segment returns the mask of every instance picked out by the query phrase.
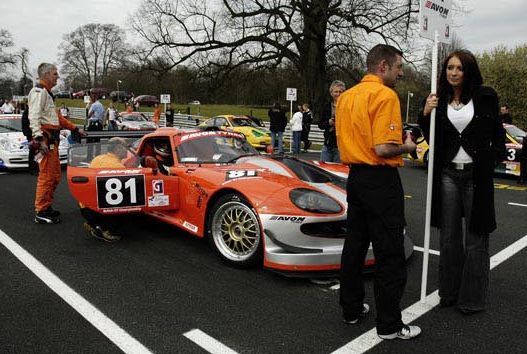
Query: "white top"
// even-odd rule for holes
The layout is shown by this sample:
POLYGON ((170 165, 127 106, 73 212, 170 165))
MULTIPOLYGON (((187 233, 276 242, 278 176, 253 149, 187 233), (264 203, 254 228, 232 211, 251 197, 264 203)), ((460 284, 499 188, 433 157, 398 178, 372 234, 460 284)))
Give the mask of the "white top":
POLYGON ((8 102, 7 102, 2 105, 1 110, 6 114, 12 114, 14 110, 14 108, 12 104, 8 102))
POLYGON ((109 107, 108 110, 108 117, 109 121, 115 121, 116 119, 116 113, 117 113, 115 109, 116 108, 113 108, 109 107))
POLYGON ((303 116, 302 112, 298 111, 299 112, 294 113, 290 121, 292 131, 302 131, 302 120, 303 116))
MULTIPOLYGON (((458 131, 460 133, 466 128, 473 118, 474 114, 474 107, 473 102, 471 99, 468 103, 459 109, 455 109, 450 103, 448 106, 447 115, 449 119, 454 126, 458 131)), ((452 162, 457 163, 470 163, 473 161, 469 154, 468 154, 461 145, 455 157, 452 160, 452 162)))

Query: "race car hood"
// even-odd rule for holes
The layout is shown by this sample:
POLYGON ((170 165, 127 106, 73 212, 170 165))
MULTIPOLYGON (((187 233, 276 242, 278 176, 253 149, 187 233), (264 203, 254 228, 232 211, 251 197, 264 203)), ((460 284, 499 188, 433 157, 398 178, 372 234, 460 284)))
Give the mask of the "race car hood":
MULTIPOLYGON (((250 197, 257 209, 264 208, 271 201, 276 207, 282 205, 284 210, 290 210, 288 193, 295 188, 314 189, 327 194, 329 188, 331 194, 345 194, 346 179, 339 175, 325 170, 308 162, 294 158, 284 157, 249 156, 238 159, 236 163, 222 167, 200 169, 195 175, 203 185, 211 182, 225 188, 235 189, 250 197)), ((339 195, 338 200, 342 199, 339 195)))
POLYGON ((22 132, 12 132, 8 133, 0 134, 0 145, 4 150, 9 151, 16 151, 23 150, 27 149, 28 143, 26 138, 22 132))

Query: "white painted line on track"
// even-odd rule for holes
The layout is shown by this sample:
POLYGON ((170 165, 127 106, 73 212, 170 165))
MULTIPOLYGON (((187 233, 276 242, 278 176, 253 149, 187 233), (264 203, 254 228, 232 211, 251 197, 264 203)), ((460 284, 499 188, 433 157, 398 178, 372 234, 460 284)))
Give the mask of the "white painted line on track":
POLYGON ((149 354, 153 353, 124 330, 66 284, 28 252, 19 245, 0 229, 0 242, 33 273, 39 278, 52 290, 96 328, 116 345, 125 353, 149 354))
POLYGON ((236 352, 202 331, 198 329, 194 329, 190 331, 183 334, 186 338, 192 341, 196 344, 210 353, 217 354, 238 354, 236 352))
MULTIPOLYGON (((378 337, 375 327, 340 348, 332 352, 332 354, 356 354, 363 353, 371 349, 383 340, 378 337)), ((424 302, 419 301, 402 311, 402 321, 407 324, 415 320, 425 314, 439 304, 439 300, 438 289, 427 296, 424 302)), ((491 270, 526 247, 527 247, 527 234, 520 239, 506 248, 491 257, 490 262, 490 268, 491 270)))
POLYGON ((523 204, 510 202, 507 204, 515 206, 527 207, 527 204, 523 204))
MULTIPOLYGON (((434 255, 439 256, 440 254, 440 252, 436 250, 429 249, 429 253, 434 255)), ((414 250, 422 252, 424 252, 424 248, 423 247, 415 246, 414 245, 414 250)))

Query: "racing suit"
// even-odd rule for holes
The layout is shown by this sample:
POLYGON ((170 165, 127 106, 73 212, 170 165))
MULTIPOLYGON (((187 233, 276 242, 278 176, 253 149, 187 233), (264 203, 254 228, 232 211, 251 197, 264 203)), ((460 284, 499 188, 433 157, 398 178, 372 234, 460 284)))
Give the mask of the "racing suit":
POLYGON ((39 174, 37 183, 35 203, 35 209, 37 213, 50 208, 53 202, 54 192, 61 178, 61 170, 59 156, 60 129, 68 129, 72 131, 78 131, 77 127, 62 116, 57 110, 54 103, 53 96, 49 93, 51 88, 45 86, 42 80, 38 85, 32 88, 28 96, 29 116, 30 126, 32 131, 33 139, 48 146, 49 152, 45 153, 42 159, 39 163, 39 174))

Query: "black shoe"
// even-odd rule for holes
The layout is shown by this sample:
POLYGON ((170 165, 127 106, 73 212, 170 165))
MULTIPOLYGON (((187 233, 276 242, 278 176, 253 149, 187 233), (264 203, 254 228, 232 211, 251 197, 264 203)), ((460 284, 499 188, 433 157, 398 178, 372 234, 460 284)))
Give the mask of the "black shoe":
POLYGON ((407 340, 412 339, 418 336, 421 332, 421 331, 420 327, 416 326, 408 325, 403 325, 403 327, 397 332, 396 332, 389 334, 378 334, 378 336, 382 339, 388 340, 397 339, 407 340))
POLYGON ((310 146, 311 148, 312 142, 310 141, 308 141, 305 147, 305 150, 309 150, 310 146))
POLYGON ((61 214, 58 210, 54 210, 51 206, 44 210, 48 213, 48 214, 53 216, 55 217, 59 217, 61 214))
POLYGON ((344 323, 349 324, 357 324, 360 318, 365 317, 367 313, 369 313, 370 308, 368 304, 364 303, 362 312, 356 317, 354 318, 350 318, 345 315, 344 316, 344 323))
POLYGON ((54 211, 42 210, 44 211, 37 212, 35 216, 34 222, 38 224, 55 224, 60 223, 60 219, 56 212, 54 211))

